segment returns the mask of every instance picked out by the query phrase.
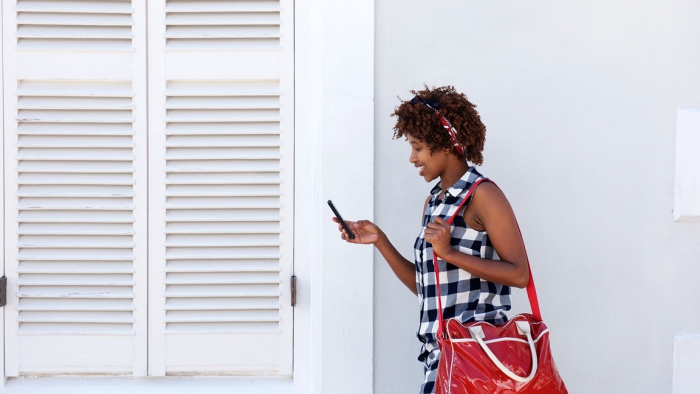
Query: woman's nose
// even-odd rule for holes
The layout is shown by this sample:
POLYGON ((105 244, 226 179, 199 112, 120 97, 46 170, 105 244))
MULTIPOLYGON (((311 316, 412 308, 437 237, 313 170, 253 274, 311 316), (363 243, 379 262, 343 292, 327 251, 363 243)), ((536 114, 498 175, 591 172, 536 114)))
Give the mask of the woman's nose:
POLYGON ((409 157, 409 162, 411 163, 415 163, 417 160, 417 156, 416 158, 415 152, 412 152, 410 156, 409 157))

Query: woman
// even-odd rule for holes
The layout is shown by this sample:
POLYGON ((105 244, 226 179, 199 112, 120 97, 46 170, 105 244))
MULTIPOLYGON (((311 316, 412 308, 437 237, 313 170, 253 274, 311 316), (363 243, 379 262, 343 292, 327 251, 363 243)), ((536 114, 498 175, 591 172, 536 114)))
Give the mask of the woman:
POLYGON ((510 286, 524 288, 529 280, 527 260, 524 245, 510 204, 498 187, 486 181, 479 184, 462 207, 458 209, 472 186, 483 177, 469 162, 480 165, 483 161, 482 153, 485 137, 485 128, 473 104, 450 86, 430 89, 426 86, 424 91, 412 92, 415 96, 411 101, 403 101, 392 116, 397 116, 394 138, 405 137, 411 148, 410 161, 427 183, 440 179, 425 201, 420 232, 415 242, 415 262, 408 261, 397 251, 379 227, 367 220, 345 222, 356 236, 351 240, 339 224, 341 237, 349 243, 374 244, 402 283, 418 296, 420 307, 420 324, 417 335, 423 344, 419 358, 424 364, 425 377, 420 393, 435 393, 435 379, 440 353, 436 340, 438 308, 433 265, 433 251, 437 253, 444 319, 457 318, 463 322, 484 321, 494 324, 501 324, 507 321, 505 312, 510 310, 510 286), (453 214, 455 218, 451 225, 446 223, 453 214))

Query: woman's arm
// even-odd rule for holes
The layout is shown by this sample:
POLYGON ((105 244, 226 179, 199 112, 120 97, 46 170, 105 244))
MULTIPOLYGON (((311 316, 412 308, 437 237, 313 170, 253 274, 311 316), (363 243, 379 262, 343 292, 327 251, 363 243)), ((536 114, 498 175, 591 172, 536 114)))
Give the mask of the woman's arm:
MULTIPOLYGON (((338 227, 341 232, 341 238, 349 243, 362 244, 371 244, 375 245, 401 282, 416 295, 417 293, 415 281, 415 266, 398 252, 380 228, 370 221, 366 220, 361 220, 356 222, 347 220, 346 223, 355 235, 355 239, 350 239, 345 231, 339 223, 338 227)), ((338 224, 337 217, 332 219, 338 224)))
POLYGON ((415 265, 401 255, 391 243, 382 231, 379 239, 375 244, 375 245, 389 265, 399 280, 413 293, 417 296, 415 265))
POLYGON ((529 280, 528 265, 523 241, 518 228, 515 216, 510 205, 505 196, 498 187, 490 183, 484 183, 479 185, 465 214, 465 219, 472 218, 480 224, 488 233, 492 244, 501 260, 490 260, 462 253, 450 246, 450 227, 445 220, 436 217, 435 222, 429 224, 425 236, 426 240, 432 244, 435 251, 442 259, 478 277, 495 283, 522 288, 527 286, 529 280))

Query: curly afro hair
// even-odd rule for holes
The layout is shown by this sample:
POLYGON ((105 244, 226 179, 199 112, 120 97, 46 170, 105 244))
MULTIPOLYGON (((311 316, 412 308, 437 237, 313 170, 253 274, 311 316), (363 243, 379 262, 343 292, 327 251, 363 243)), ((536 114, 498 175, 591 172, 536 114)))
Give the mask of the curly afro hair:
POLYGON ((465 147, 464 155, 460 155, 450 141, 449 135, 444 129, 439 119, 430 108, 420 102, 413 103, 399 99, 401 103, 394 111, 392 115, 397 117, 397 121, 394 127, 394 139, 410 136, 426 143, 432 153, 439 150, 448 149, 454 154, 475 164, 483 164, 482 152, 484 147, 486 129, 480 118, 475 105, 468 101, 465 95, 456 91, 453 86, 445 86, 431 89, 424 85, 425 89, 420 91, 413 90, 410 92, 424 100, 439 103, 437 110, 452 124, 457 132, 457 140, 465 147))

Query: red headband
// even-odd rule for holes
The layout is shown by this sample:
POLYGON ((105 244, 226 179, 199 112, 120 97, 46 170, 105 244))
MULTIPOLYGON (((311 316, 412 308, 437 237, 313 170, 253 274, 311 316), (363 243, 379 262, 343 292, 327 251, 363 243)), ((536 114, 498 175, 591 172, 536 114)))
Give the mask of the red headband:
POLYGON ((464 155, 464 149, 463 145, 459 143, 456 137, 456 130, 446 118, 439 113, 437 109, 430 104, 424 100, 417 96, 412 100, 412 103, 420 102, 432 110, 435 115, 438 116, 443 127, 447 132, 449 136, 451 142, 454 146, 457 151, 460 155, 464 155))

